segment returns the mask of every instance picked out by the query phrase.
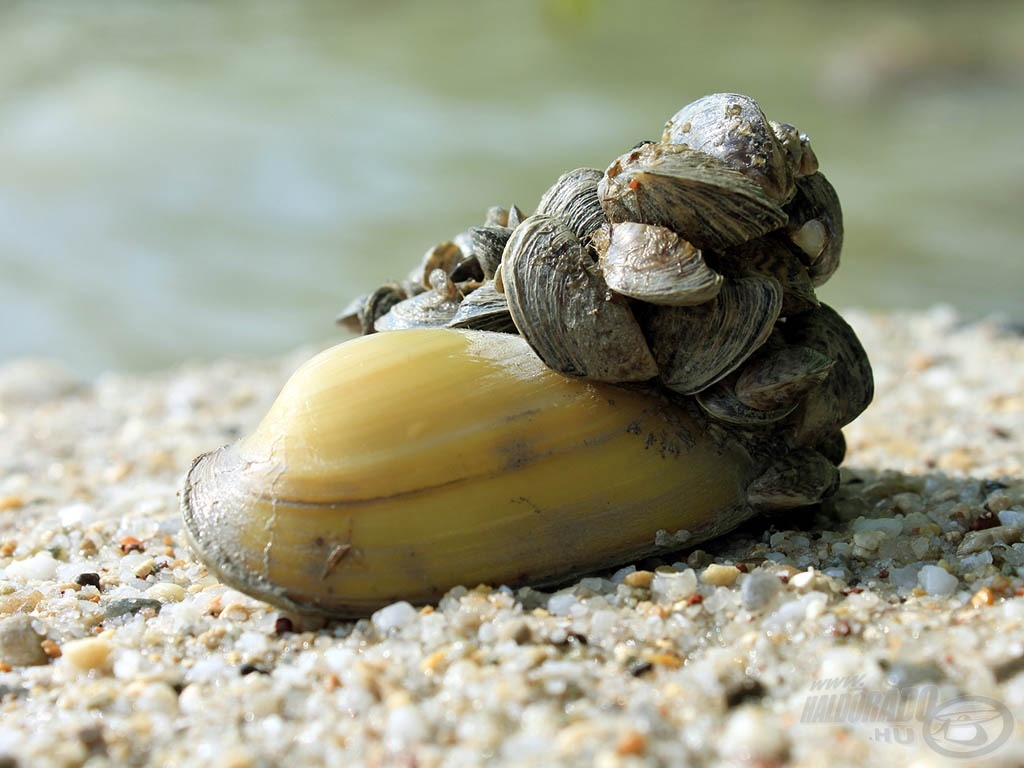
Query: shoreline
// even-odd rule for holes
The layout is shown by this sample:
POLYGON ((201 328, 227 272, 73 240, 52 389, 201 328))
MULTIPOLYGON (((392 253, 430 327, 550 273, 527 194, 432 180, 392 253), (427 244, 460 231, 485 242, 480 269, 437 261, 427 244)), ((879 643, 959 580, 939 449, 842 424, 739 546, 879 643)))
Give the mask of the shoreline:
POLYGON ((848 445, 841 490, 816 516, 761 518, 698 549, 585 578, 557 592, 500 588, 457 589, 426 609, 396 603, 359 622, 306 623, 220 584, 191 555, 177 514, 177 488, 193 457, 249 432, 310 348, 275 359, 234 358, 139 375, 107 373, 84 383, 46 363, 0 363, 0 766, 200 764, 243 766, 358 764, 475 765, 766 765, 951 764, 920 718, 839 717, 816 697, 911 688, 942 703, 984 695, 1011 713, 1007 740, 986 758, 995 766, 1024 760, 1024 336, 993 320, 965 322, 950 309, 922 312, 844 312, 863 342, 875 370, 876 400, 845 432, 848 445))

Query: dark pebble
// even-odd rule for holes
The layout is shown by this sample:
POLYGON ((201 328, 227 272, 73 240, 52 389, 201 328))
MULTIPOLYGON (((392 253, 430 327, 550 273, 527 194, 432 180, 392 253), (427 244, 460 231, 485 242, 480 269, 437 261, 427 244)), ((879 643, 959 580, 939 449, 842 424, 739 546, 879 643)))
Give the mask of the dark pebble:
POLYGON ((254 664, 248 663, 242 665, 240 668, 240 675, 245 676, 255 673, 263 674, 265 675, 270 674, 270 670, 264 667, 254 664))
POLYGON ((279 617, 275 622, 275 634, 281 635, 290 633, 294 631, 294 625, 291 619, 286 617, 279 617))
POLYGON ((745 678, 742 682, 737 685, 728 688, 725 695, 725 701, 727 708, 733 708, 750 701, 759 701, 765 696, 767 692, 763 685, 757 680, 750 678, 745 678))
POLYGON ((993 668, 993 672, 996 682, 1001 683, 1014 677, 1024 672, 1024 656, 1020 656, 1012 658, 997 665, 993 668))
POLYGON ((636 661, 629 666, 628 670, 631 675, 635 677, 639 677, 652 670, 653 666, 650 662, 644 661, 636 661))
POLYGON ((144 598, 124 598, 122 599, 113 600, 107 604, 104 615, 106 619, 110 619, 128 615, 133 615, 145 610, 149 610, 158 614, 162 606, 161 601, 144 598))
POLYGON ((75 580, 78 585, 85 586, 91 586, 99 588, 100 586, 100 577, 98 573, 86 572, 78 575, 75 580))
POLYGON ((1000 526, 1001 522, 996 514, 989 510, 987 510, 971 521, 968 526, 971 531, 975 531, 984 530, 1000 526))
POLYGON ((19 768, 19 763, 15 757, 8 755, 0 755, 0 768, 19 768))

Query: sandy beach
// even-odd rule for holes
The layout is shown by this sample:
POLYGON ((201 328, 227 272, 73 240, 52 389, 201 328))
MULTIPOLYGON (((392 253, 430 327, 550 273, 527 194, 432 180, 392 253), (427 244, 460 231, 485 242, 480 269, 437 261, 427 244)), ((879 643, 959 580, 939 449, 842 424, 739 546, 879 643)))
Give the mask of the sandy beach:
POLYGON ((278 359, 228 359, 143 375, 106 374, 83 382, 55 363, 26 360, 0 364, 0 768, 39 766, 478 766, 671 766, 1020 765, 1024 755, 1024 336, 997 321, 971 321, 942 308, 916 313, 846 313, 874 363, 876 401, 846 432, 848 447, 841 489, 817 514, 762 518, 700 548, 588 577, 558 592, 466 585, 426 608, 397 602, 358 622, 323 623, 289 615, 222 585, 196 560, 185 542, 178 511, 178 488, 192 458, 252 430, 291 371, 315 350, 308 348, 278 359))

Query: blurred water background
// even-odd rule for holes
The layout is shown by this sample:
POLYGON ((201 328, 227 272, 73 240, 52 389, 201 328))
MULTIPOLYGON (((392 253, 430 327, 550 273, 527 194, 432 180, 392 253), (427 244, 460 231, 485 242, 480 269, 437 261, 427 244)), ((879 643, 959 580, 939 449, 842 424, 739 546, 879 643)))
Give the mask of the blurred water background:
POLYGON ((406 272, 429 246, 481 221, 488 205, 517 203, 529 211, 560 172, 578 166, 604 167, 639 140, 659 137, 665 119, 684 103, 711 91, 738 91, 756 97, 770 118, 794 123, 811 136, 823 169, 839 192, 847 218, 843 268, 820 296, 839 307, 923 307, 948 302, 972 316, 996 313, 1024 322, 1024 150, 1024 3, 1010 2, 604 2, 582 0, 321 2, 145 0, 0 3, 0 362, 20 356, 56 357, 86 376, 107 369, 147 370, 187 358, 285 351, 305 343, 345 338, 332 319, 349 297, 406 272))

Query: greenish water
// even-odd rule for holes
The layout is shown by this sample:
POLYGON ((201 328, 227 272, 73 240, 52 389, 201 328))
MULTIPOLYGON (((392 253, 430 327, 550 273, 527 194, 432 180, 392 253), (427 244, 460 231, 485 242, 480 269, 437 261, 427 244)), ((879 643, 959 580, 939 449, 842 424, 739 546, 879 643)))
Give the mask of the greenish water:
POLYGON ((152 368, 187 358, 242 352, 274 353, 311 341, 343 338, 332 318, 350 296, 406 271, 428 246, 480 221, 489 204, 514 202, 528 210, 562 170, 584 165, 603 167, 639 140, 659 136, 664 120, 683 104, 707 92, 740 91, 756 97, 770 117, 795 123, 809 135, 844 204, 847 234, 843 268, 820 293, 838 306, 917 307, 949 302, 971 315, 1000 313, 1023 322, 1024 154, 1024 3, 724 3, 547 1, 523 2, 79 2, 0 4, 0 361, 24 355, 56 356, 81 372, 152 368))

